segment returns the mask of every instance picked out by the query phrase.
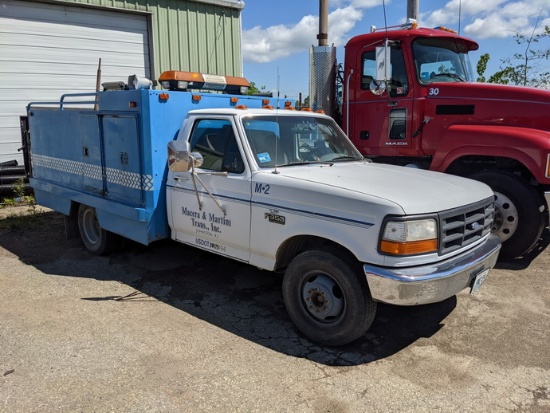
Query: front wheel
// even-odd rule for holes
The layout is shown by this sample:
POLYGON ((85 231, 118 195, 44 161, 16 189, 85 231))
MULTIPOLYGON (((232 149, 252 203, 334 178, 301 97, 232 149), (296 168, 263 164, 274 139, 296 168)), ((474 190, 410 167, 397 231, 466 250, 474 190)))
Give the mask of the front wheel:
POLYGON ((521 256, 530 250, 538 240, 545 226, 544 203, 541 197, 533 187, 516 176, 495 171, 487 171, 470 175, 469 178, 483 182, 490 186, 495 195, 495 216, 492 231, 500 238, 502 245, 500 256, 506 259, 511 259, 521 256))
POLYGON ((78 225, 81 238, 86 249, 92 253, 98 255, 102 255, 107 254, 115 250, 118 245, 120 240, 119 236, 100 227, 99 222, 98 222, 95 209, 86 205, 80 204, 78 211, 78 225))
POLYGON ((285 306, 290 317, 301 332, 313 340, 326 345, 342 345, 352 342, 364 334, 372 324, 376 311, 376 302, 372 300, 365 278, 353 271, 351 266, 333 254, 326 251, 314 250, 301 253, 289 265, 284 275, 282 290, 285 306))

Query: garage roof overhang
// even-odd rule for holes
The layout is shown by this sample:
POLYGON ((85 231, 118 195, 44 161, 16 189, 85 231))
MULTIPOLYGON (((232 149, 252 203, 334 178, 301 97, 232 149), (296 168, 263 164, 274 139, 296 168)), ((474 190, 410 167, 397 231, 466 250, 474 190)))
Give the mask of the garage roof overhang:
POLYGON ((195 0, 193 1, 199 2, 221 6, 238 9, 240 10, 244 8, 245 4, 243 0, 195 0))

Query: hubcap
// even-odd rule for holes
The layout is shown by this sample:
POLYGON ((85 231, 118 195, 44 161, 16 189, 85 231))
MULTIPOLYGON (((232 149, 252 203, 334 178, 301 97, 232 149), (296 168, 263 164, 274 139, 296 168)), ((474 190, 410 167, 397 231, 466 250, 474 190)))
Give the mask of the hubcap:
POLYGON ((500 239, 502 243, 507 240, 516 232, 518 225, 518 211, 511 199, 499 192, 495 192, 495 215, 492 228, 492 232, 496 234, 500 239))
POLYGON ((319 321, 328 322, 332 321, 340 315, 343 311, 345 302, 342 292, 338 284, 330 276, 323 274, 319 274, 309 278, 303 285, 302 296, 306 307, 310 314, 319 321))

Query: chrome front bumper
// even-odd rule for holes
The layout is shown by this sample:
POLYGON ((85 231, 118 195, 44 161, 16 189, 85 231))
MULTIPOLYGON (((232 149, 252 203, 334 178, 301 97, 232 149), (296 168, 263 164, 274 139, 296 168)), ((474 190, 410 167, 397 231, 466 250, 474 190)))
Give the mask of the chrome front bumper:
POLYGON ((455 295, 467 287, 472 286, 476 276, 495 266, 501 246, 498 237, 491 234, 485 243, 478 246, 473 250, 439 263, 423 266, 404 268, 382 268, 365 264, 363 266, 372 297, 376 301, 399 305, 409 306, 439 302, 455 295))

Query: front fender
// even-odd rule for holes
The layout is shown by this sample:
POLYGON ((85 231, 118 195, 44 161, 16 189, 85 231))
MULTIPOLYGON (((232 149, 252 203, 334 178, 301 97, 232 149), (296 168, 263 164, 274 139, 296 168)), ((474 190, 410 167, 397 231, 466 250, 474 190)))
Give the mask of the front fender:
POLYGON ((550 152, 550 132, 536 129, 507 126, 479 125, 451 125, 439 143, 431 164, 431 170, 444 172, 455 160, 465 156, 493 156, 510 158, 518 161, 528 168, 539 183, 550 184, 550 178, 545 176, 547 159, 550 152))

